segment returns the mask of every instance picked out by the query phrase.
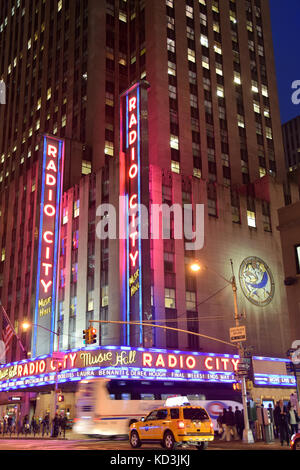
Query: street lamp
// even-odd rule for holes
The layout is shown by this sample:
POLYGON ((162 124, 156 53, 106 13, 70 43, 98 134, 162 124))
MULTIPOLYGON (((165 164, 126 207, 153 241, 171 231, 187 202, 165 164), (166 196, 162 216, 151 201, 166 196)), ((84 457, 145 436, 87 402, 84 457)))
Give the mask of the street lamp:
MULTIPOLYGON (((236 281, 233 268, 233 263, 231 259, 230 262, 231 262, 232 276, 231 280, 227 279, 219 273, 211 268, 203 265, 197 261, 194 261, 190 266, 191 272, 197 273, 204 269, 208 269, 218 276, 231 285, 233 293, 234 301, 234 312, 235 326, 239 328, 239 319, 237 299, 237 288, 236 281)), ((254 443, 252 432, 249 426, 248 414, 247 403, 247 398, 246 381, 244 376, 241 377, 242 393, 242 400, 244 411, 244 423, 243 440, 247 443, 254 443)), ((244 349, 241 341, 238 344, 238 354, 242 360, 244 356, 244 349)))
POLYGON ((59 366, 58 368, 59 354, 59 343, 60 333, 60 329, 58 326, 57 332, 51 330, 41 325, 28 322, 29 321, 24 321, 22 324, 22 328, 25 332, 26 331, 33 326, 36 326, 56 335, 57 337, 57 353, 58 353, 56 358, 57 364, 55 378, 55 383, 54 404, 54 418, 56 414, 57 403, 58 383, 57 381, 58 377, 58 372, 59 366))

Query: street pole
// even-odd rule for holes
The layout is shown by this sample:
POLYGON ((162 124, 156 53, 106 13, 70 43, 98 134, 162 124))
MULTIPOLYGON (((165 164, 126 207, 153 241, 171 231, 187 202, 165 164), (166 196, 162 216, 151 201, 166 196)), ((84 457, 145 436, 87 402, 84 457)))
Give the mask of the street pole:
MULTIPOLYGON (((254 440, 252 432, 249 426, 248 412, 247 403, 247 397, 246 382, 245 377, 243 374, 241 378, 242 392, 242 400, 244 412, 244 424, 243 437, 243 441, 247 443, 254 443, 254 440)), ((235 277, 234 273, 232 260, 231 259, 232 275, 232 287, 234 299, 234 313, 235 323, 236 327, 239 327, 239 319, 237 299, 237 289, 235 277)), ((244 349, 241 341, 238 344, 238 352, 240 359, 244 359, 244 349)))
MULTIPOLYGON (((58 382, 58 367, 59 361, 57 360, 56 368, 55 381, 54 401, 54 419, 56 415, 57 402, 57 398, 58 382)), ((58 330, 56 334, 57 336, 57 352, 59 352, 59 342, 60 334, 60 330, 58 327, 58 330)))

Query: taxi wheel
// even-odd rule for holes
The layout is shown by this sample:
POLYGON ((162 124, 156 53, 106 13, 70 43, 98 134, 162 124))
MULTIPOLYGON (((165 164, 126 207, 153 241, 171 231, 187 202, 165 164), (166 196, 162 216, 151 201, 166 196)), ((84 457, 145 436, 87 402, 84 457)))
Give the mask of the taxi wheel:
POLYGON ((293 449, 296 450, 300 450, 300 439, 297 439, 294 444, 294 445, 293 449))
POLYGON ((175 444, 175 440, 173 434, 169 431, 167 431, 164 436, 163 441, 163 445, 167 450, 171 450, 173 449, 175 444))
POLYGON ((131 447, 136 448, 142 447, 141 446, 141 442, 139 438, 138 433, 136 431, 132 431, 130 437, 130 441, 131 447))
POLYGON ((208 447, 208 442, 201 442, 201 443, 197 445, 197 449, 200 450, 206 450, 208 447))

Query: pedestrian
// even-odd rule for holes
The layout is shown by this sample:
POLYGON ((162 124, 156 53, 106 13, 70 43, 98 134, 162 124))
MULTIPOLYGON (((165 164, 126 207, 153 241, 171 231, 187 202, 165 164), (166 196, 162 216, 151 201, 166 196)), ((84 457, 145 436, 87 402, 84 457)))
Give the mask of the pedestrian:
POLYGON ((23 434, 25 434, 25 435, 30 432, 29 420, 28 415, 25 415, 23 421, 23 434))
POLYGON ((222 427, 222 435, 220 439, 221 440, 225 440, 226 434, 226 417, 227 411, 224 407, 223 409, 223 413, 220 418, 220 422, 222 427))
POLYGON ((289 439, 288 418, 288 414, 287 409, 283 402, 283 400, 279 400, 278 405, 275 411, 274 412, 274 416, 276 410, 276 416, 278 420, 279 436, 282 447, 285 440, 289 446, 289 439))
POLYGON ((274 430, 275 438, 278 438, 279 440, 279 413, 280 415, 279 401, 277 401, 275 406, 273 414, 274 420, 274 430))
POLYGON ((291 435, 296 434, 298 430, 298 416, 295 410, 291 405, 290 402, 287 409, 288 412, 287 417, 291 435))
POLYGON ((35 436, 37 430, 36 419, 34 415, 33 416, 31 422, 31 433, 35 434, 33 435, 35 436))
POLYGON ((52 437, 54 437, 54 438, 58 436, 59 432, 59 418, 57 413, 56 413, 52 423, 52 437))
POLYGON ((228 443, 231 439, 231 437, 232 435, 235 440, 238 440, 238 437, 235 422, 235 416, 232 410, 232 407, 230 406, 227 411, 225 419, 226 429, 226 440, 228 443))
POLYGON ((61 433, 63 434, 63 438, 65 438, 65 436, 67 425, 67 418, 64 414, 62 417, 61 415, 60 421, 60 425, 61 433))
POLYGON ((242 440, 243 436, 243 432, 244 426, 243 416, 241 410, 239 410, 238 406, 236 406, 235 411, 235 424, 237 432, 241 440, 242 440))
POLYGON ((7 430, 10 435, 11 436, 13 429, 13 420, 12 416, 9 416, 7 420, 7 430))

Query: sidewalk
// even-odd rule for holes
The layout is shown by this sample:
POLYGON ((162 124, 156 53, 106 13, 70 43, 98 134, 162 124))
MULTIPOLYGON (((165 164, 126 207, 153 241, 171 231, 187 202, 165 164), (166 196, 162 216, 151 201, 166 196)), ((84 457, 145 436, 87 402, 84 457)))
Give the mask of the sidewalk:
POLYGON ((221 440, 217 438, 210 444, 210 448, 213 448, 225 450, 240 450, 257 451, 268 450, 266 451, 275 450, 290 450, 290 446, 285 442, 283 446, 281 446, 281 442, 276 438, 274 442, 267 443, 263 441, 258 441, 253 444, 248 444, 241 441, 233 441, 227 442, 221 440))

